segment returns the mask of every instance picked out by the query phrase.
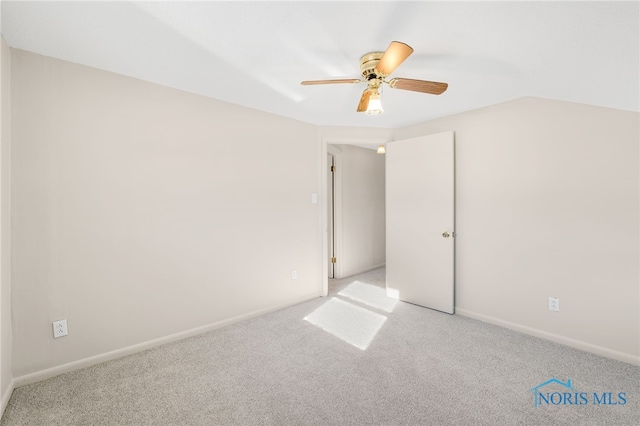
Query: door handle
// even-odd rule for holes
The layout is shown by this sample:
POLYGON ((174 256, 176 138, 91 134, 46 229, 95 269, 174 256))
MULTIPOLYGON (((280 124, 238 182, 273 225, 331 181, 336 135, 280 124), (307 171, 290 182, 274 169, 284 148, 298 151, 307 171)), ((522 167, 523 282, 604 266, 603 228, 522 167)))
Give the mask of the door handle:
POLYGON ((451 233, 447 231, 446 231, 442 233, 442 237, 445 238, 453 237, 454 235, 454 234, 452 231, 451 233))

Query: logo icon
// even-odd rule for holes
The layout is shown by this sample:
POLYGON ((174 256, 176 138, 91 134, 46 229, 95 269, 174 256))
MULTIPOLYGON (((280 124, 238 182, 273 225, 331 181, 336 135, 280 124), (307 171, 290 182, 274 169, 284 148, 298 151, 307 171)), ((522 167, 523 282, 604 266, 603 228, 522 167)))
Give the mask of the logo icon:
POLYGON ((566 395, 573 395, 569 392, 563 392, 563 394, 556 392, 550 394, 548 393, 545 394, 541 393, 540 389, 554 383, 562 386, 572 391, 576 391, 576 389, 572 387, 570 378, 565 383, 555 378, 546 381, 529 390, 530 392, 534 392, 534 407, 537 408, 539 404, 541 399, 548 404, 550 399, 553 399, 553 395, 557 395, 561 398, 558 404, 562 402, 562 397, 566 395))

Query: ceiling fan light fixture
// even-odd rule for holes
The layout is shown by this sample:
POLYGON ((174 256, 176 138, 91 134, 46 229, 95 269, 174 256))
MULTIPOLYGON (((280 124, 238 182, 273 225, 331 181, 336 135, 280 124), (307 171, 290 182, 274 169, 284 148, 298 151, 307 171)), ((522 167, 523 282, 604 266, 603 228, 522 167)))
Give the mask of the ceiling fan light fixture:
POLYGON ((379 89, 373 89, 366 109, 366 114, 371 115, 376 115, 383 114, 384 110, 381 103, 381 95, 379 89))
POLYGON ((355 112, 365 112, 369 115, 381 115, 384 111, 381 101, 381 87, 383 83, 388 84, 391 88, 425 93, 435 95, 439 95, 447 90, 448 84, 440 82, 403 78, 386 79, 405 60, 413 53, 413 48, 402 42, 392 41, 384 52, 371 52, 362 56, 360 60, 360 69, 362 78, 356 79, 349 79, 345 78, 301 81, 303 85, 318 85, 348 83, 367 83, 367 88, 363 91, 355 112))

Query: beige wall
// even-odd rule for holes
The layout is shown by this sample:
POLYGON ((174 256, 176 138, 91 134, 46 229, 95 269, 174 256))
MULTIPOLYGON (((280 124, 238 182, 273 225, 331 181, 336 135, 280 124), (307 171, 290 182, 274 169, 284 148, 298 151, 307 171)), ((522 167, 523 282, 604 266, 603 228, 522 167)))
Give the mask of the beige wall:
POLYGON ((10 138, 11 134, 10 59, 10 49, 4 39, 0 37, 0 152, 0 393, 1 401, 0 416, 4 410, 13 389, 11 368, 12 362, 11 333, 11 268, 10 243, 11 167, 10 138))
POLYGON ((319 142, 316 126, 23 51, 12 50, 13 103, 13 211, 14 249, 13 316, 14 320, 13 375, 22 376, 162 338, 318 296, 322 289, 321 241, 319 204, 311 204, 311 193, 319 193, 319 142), (67 318, 70 336, 52 339, 51 321, 67 318), (298 280, 291 280, 291 269, 298 269, 298 280))
MULTIPOLYGON (((639 355, 639 259, 638 114, 575 104, 527 98, 461 114, 404 129, 320 128, 277 116, 14 49, 11 61, 12 100, 11 163, 8 158, 7 49, 3 44, 2 89, 2 263, 7 266, 8 172, 12 180, 13 376, 41 378, 82 360, 101 361, 103 356, 225 322, 320 295, 325 268, 321 246, 321 204, 310 204, 310 194, 322 191, 322 139, 398 139, 450 130, 456 132, 457 162, 457 312, 636 363, 639 355), (51 334, 51 320, 68 319, 70 336, 54 340, 51 334), (561 312, 555 315, 546 309, 549 295, 561 298, 561 312), (298 269, 298 281, 290 280, 290 270, 298 269)), ((7 269, 2 268, 1 349, 2 387, 8 386, 11 365, 7 269)))
POLYGON ((456 131, 456 312, 631 362, 640 363, 639 188, 639 113, 533 98, 524 98, 494 106, 447 117, 396 131, 395 140, 450 130, 456 131), (560 298, 560 313, 553 313, 548 310, 548 296, 560 298))
POLYGON ((341 208, 341 218, 342 228, 340 266, 341 277, 346 277, 384 266, 385 260, 385 191, 384 156, 377 154, 375 150, 349 145, 338 145, 342 153, 341 176, 341 200, 339 204, 341 208))
MULTIPOLYGON (((356 127, 334 126, 324 126, 319 128, 319 135, 329 143, 336 144, 342 144, 346 143, 353 144, 363 144, 367 145, 387 142, 391 139, 394 129, 367 127, 356 127)), ((373 124, 375 122, 375 116, 371 116, 373 124)), ((363 114, 355 112, 353 114, 363 114)))

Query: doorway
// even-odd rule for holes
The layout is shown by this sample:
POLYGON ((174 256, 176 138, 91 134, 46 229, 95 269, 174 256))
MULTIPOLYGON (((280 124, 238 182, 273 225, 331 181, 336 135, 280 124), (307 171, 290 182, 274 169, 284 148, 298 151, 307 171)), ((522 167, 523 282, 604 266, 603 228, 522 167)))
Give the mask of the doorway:
MULTIPOLYGON (((404 180, 394 179, 391 197, 386 193, 387 204, 392 198, 393 236, 385 242, 385 261, 387 265, 386 285, 388 296, 453 314, 454 300, 454 259, 455 253, 454 238, 454 168, 453 131, 427 136, 410 140, 390 142, 396 161, 392 162, 392 170, 405 172, 404 180), (425 214, 432 216, 415 216, 407 220, 399 220, 405 212, 414 209, 409 205, 400 208, 395 201, 402 200, 412 202, 417 198, 427 200, 425 214), (443 221, 441 215, 433 215, 429 205, 434 199, 450 206, 449 213, 443 221), (441 295, 441 299, 448 300, 444 305, 430 306, 429 297, 416 297, 421 291, 422 295, 434 293, 441 295), (427 224, 440 232, 428 232, 428 239, 417 241, 411 237, 418 230, 424 229, 427 224), (440 187, 442 176, 447 176, 448 182, 445 187, 446 198, 433 189, 440 187), (408 283, 409 287, 403 287, 408 278, 415 275, 411 271, 414 267, 420 269, 419 280, 408 283), (428 180, 428 185, 412 186, 414 178, 428 180), (447 261, 431 262, 436 253, 447 261), (444 175, 435 175, 428 171, 437 169, 441 171, 444 167, 444 175), (437 287, 430 288, 432 278, 437 278, 437 287), (444 149, 431 149, 434 145, 444 146, 444 149), (408 263, 403 260, 410 257, 414 260, 408 263), (390 253, 392 261, 390 266, 387 258, 390 253), (425 258, 425 250, 431 254, 425 258), (393 281, 390 287, 389 278, 393 281)), ((360 146, 374 149, 387 141, 377 140, 323 138, 323 154, 326 187, 323 196, 327 206, 325 213, 326 232, 323 239, 324 265, 330 265, 323 286, 324 296, 328 295, 329 277, 338 278, 350 276, 365 271, 340 270, 342 266, 340 251, 344 249, 342 239, 342 213, 339 205, 342 199, 340 178, 343 167, 331 169, 331 165, 344 161, 338 146, 360 146), (337 257, 337 262, 330 264, 332 257, 337 257), (329 204, 334 209, 329 211, 329 204)), ((384 208, 385 222, 383 226, 387 229, 389 207, 388 203, 384 208)), ((385 192, 389 192, 387 175, 383 184, 385 192)), ((352 199, 345 193, 345 199, 352 199)), ((425 208, 423 201, 421 208, 425 208)))
POLYGON ((383 140, 339 139, 324 140, 323 148, 327 151, 323 154, 324 163, 322 167, 325 190, 322 199, 326 204, 323 210, 326 222, 323 250, 324 254, 323 263, 327 271, 323 291, 327 296, 329 279, 337 279, 358 274, 384 265, 384 157, 376 153, 377 145, 384 144, 383 140), (372 260, 372 252, 377 253, 377 261, 372 260), (377 173, 380 177, 375 179, 370 178, 377 173), (378 205, 370 204, 375 200, 378 205), (375 163, 378 170, 371 165, 375 163))

